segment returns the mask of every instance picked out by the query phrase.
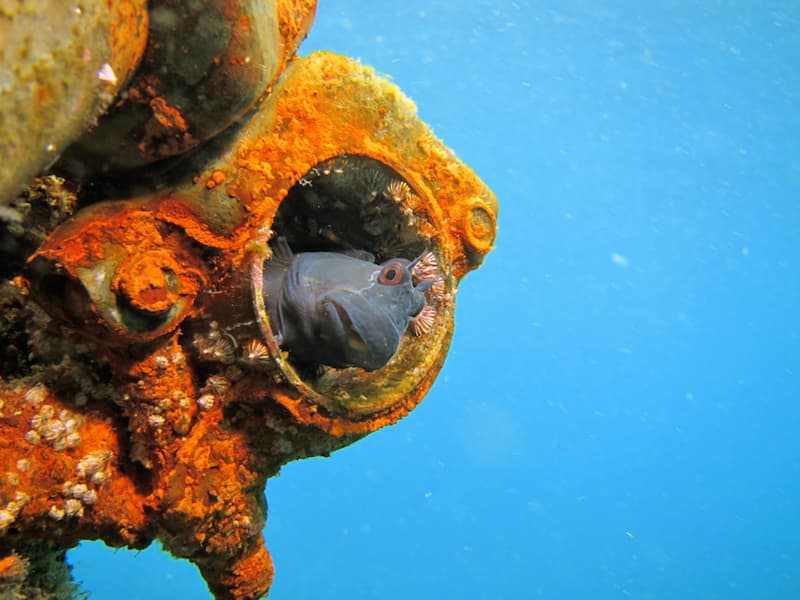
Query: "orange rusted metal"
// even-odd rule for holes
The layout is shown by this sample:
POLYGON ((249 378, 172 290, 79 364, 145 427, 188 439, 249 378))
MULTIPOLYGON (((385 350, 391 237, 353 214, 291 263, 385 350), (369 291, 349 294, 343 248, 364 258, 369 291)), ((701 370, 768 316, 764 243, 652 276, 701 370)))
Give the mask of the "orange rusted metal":
POLYGON ((140 65, 126 93, 99 121, 96 128, 80 140, 62 158, 62 168, 75 172, 128 169, 179 155, 208 140, 241 118, 265 92, 281 73, 306 35, 314 17, 316 1, 212 0, 198 4, 190 0, 158 0, 149 4, 148 44, 140 65))
MULTIPOLYGON (((417 117, 414 105, 392 84, 356 62, 329 52, 293 60, 250 116, 220 139, 183 158, 159 188, 139 197, 95 203, 56 227, 29 259, 23 273, 0 290, 0 306, 7 317, 0 330, 16 353, 0 374, 0 555, 10 556, 18 540, 38 538, 67 548, 82 539, 102 539, 109 544, 141 548, 157 538, 175 555, 195 562, 217 598, 257 598, 267 593, 274 569, 261 532, 266 521, 265 484, 289 460, 329 453, 403 417, 421 401, 443 364, 453 331, 454 296, 460 280, 490 252, 496 232, 497 201, 487 187, 441 143, 417 117), (379 258, 425 256, 414 276, 430 280, 424 325, 405 333, 395 356, 379 370, 321 367, 310 372, 280 348, 265 308, 262 279, 274 235, 285 237, 294 250, 367 250, 379 258)), ((314 3, 285 2, 278 5, 281 35, 296 41, 309 26, 314 3)), ((233 10, 239 30, 253 26, 248 15, 233 10)))

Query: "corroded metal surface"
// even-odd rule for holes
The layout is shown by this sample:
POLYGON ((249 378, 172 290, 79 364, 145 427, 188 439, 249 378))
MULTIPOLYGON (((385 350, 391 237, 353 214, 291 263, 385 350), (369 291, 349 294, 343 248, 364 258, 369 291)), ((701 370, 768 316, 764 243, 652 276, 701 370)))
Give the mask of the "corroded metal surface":
POLYGON ((86 131, 110 105, 135 68, 145 48, 148 21, 145 0, 112 3, 101 0, 88 0, 78 4, 56 1, 20 2, 16 0, 0 0, 0 140, 0 207, 9 204, 27 182, 54 161, 68 145, 86 131))
MULTIPOLYGON (((53 206, 50 219, 26 217, 20 240, 37 240, 12 246, 20 253, 33 250, 24 267, 0 288, 0 336, 6 346, 0 361, 0 558, 14 576, 18 545, 33 538, 67 549, 82 539, 103 539, 108 545, 142 548, 157 538, 175 555, 195 562, 217 598, 256 598, 268 593, 273 566, 262 535, 266 517, 265 482, 290 460, 329 453, 403 417, 421 401, 442 366, 452 336, 455 292, 462 278, 480 264, 495 240, 497 204, 489 189, 420 122, 414 106, 396 87, 355 61, 327 52, 291 61, 265 97, 250 96, 258 108, 209 142, 175 160, 150 190, 136 196, 96 202, 97 191, 77 191, 74 201, 42 202, 33 191, 43 189, 66 194, 70 186, 37 183, 27 194, 29 207, 53 206), (294 251, 370 252, 376 259, 425 257, 414 268, 415 283, 425 280, 425 307, 387 364, 376 370, 299 365, 279 344, 264 305, 264 264, 272 259, 275 236, 282 236, 294 251), (92 204, 71 215, 73 203, 92 204), (39 245, 41 227, 53 229, 39 245)), ((295 1, 277 6, 279 38, 297 40, 309 25, 314 6, 295 1)), ((101 170, 129 153, 122 141, 101 170)))
POLYGON ((142 62, 125 94, 99 121, 97 126, 70 149, 62 159, 65 167, 74 172, 118 170, 136 167, 181 154, 206 141, 241 118, 265 92, 268 85, 277 78, 307 32, 313 18, 315 5, 309 2, 266 2, 262 0, 215 0, 199 3, 193 0, 163 0, 150 3, 150 23, 147 46, 142 62))

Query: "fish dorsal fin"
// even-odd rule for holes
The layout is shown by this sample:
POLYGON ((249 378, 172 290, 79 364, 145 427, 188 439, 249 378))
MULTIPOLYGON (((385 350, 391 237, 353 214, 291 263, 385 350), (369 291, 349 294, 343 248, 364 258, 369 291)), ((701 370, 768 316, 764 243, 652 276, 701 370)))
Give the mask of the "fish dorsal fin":
POLYGON ((272 246, 272 255, 266 264, 271 264, 275 267, 280 268, 287 268, 291 263, 294 255, 285 237, 281 236, 276 239, 272 246))
POLYGON ((369 262, 375 264, 375 256, 371 253, 365 250, 359 249, 351 248, 349 249, 344 249, 338 252, 344 255, 364 261, 369 262))
POLYGON ((294 255, 285 237, 278 237, 272 245, 272 256, 263 263, 263 290, 265 304, 275 338, 281 339, 284 333, 284 326, 280 308, 280 301, 285 279, 293 260, 294 255))

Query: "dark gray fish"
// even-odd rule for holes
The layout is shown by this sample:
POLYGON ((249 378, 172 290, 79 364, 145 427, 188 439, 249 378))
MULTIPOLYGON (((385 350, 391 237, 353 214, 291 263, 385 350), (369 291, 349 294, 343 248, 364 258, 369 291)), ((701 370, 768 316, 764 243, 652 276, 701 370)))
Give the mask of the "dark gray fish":
POLYGON ((373 371, 383 367, 397 351, 401 337, 408 324, 425 306, 424 292, 431 282, 423 282, 414 288, 411 271, 415 262, 402 258, 394 258, 377 265, 366 251, 358 257, 346 253, 322 252, 293 253, 284 239, 278 239, 272 257, 264 264, 263 291, 272 329, 280 346, 298 363, 305 365, 326 365, 338 368, 354 366, 373 371))

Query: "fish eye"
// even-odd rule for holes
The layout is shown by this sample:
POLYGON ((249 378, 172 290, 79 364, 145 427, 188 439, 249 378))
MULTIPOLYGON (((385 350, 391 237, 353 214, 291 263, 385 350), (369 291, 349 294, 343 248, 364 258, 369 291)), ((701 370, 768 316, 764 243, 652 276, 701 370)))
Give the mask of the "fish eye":
POLYGON ((402 265, 396 262, 389 262, 388 264, 384 265, 378 277, 378 283, 385 285, 397 285, 401 283, 405 280, 405 270, 402 265))

